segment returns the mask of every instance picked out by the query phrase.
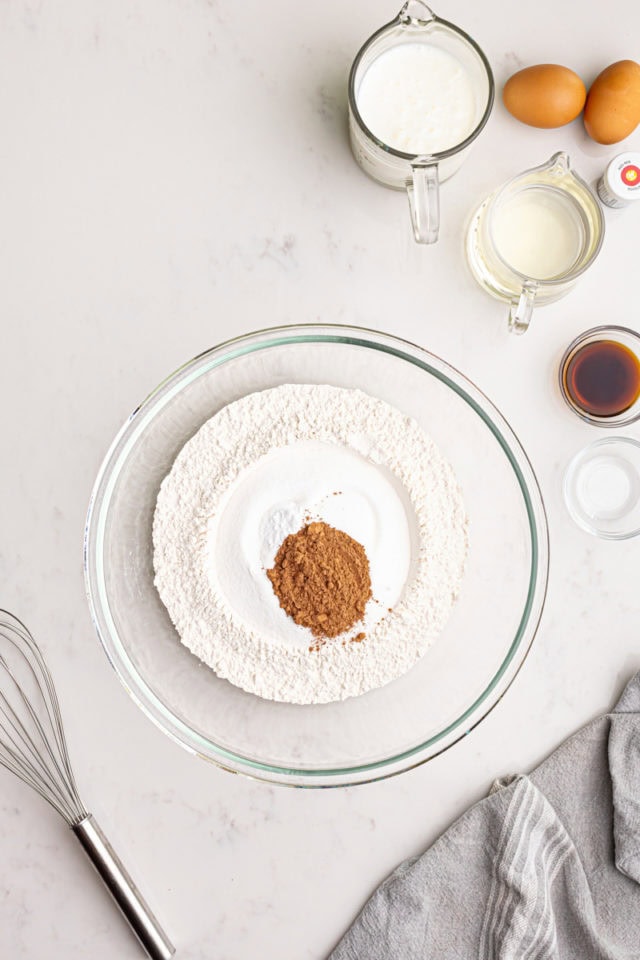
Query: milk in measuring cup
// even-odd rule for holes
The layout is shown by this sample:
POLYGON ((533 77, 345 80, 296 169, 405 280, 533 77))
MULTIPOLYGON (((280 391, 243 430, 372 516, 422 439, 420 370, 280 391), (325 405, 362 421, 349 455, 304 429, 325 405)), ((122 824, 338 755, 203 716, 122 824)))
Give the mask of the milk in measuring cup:
POLYGON ((429 155, 459 145, 473 132, 477 122, 477 108, 471 77, 460 61, 447 51, 423 42, 400 43, 385 51, 373 61, 364 74, 357 93, 357 106, 364 123, 378 140, 398 151, 413 155, 429 155))

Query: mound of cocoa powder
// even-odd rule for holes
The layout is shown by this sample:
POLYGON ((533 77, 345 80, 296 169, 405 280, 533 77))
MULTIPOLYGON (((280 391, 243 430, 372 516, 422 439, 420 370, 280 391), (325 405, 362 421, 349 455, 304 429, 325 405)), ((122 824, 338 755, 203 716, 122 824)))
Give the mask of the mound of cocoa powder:
MULTIPOLYGON (((369 562, 363 546, 344 532, 319 521, 310 523, 296 533, 286 537, 276 555, 273 567, 266 571, 282 609, 298 624, 308 628, 317 638, 331 638, 346 632, 363 618, 366 604, 371 597, 371 586, 369 562)), ((359 633, 357 640, 363 639, 364 635, 359 633)))

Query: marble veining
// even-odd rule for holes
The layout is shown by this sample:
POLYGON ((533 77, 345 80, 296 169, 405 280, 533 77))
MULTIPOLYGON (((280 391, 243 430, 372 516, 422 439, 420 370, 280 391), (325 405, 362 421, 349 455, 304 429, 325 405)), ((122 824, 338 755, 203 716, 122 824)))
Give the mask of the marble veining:
MULTIPOLYGON (((525 339, 508 337, 504 309, 477 289, 463 262, 461 235, 474 204, 501 182, 564 148, 583 177, 593 181, 616 150, 589 142, 579 121, 561 130, 542 131, 518 125, 499 104, 464 167, 442 190, 442 236, 436 248, 417 248, 411 237, 406 198, 367 179, 349 156, 346 121, 346 82, 350 60, 366 37, 396 13, 394 2, 300 4, 290 0, 244 0, 65 0, 6 0, 0 6, 0 260, 5 358, 0 386, 4 467, 0 482, 0 602, 26 620, 45 650, 56 681, 80 790, 177 943, 182 960, 321 960, 375 887, 401 860, 422 850, 498 776, 531 767, 577 726, 612 704, 629 674, 638 668, 637 542, 614 544, 593 540, 571 523, 561 500, 561 472, 576 450, 600 434, 573 419, 557 395, 554 375, 564 347, 579 331, 603 322, 627 323, 634 279, 624 269, 638 224, 633 211, 606 211, 607 234, 600 258, 567 298, 538 312, 525 339), (156 729, 127 696, 98 645, 86 607, 82 577, 82 534, 93 479, 115 431, 145 395, 173 368, 220 340, 270 324, 315 321, 357 323, 392 332, 426 346, 464 371, 501 407, 532 458, 548 509, 552 546, 548 602, 533 650, 508 695, 474 733, 433 763, 391 781, 339 791, 292 791, 230 775, 188 755, 156 729)), ((66 827, 38 798, 0 769, 0 956, 20 960, 136 960, 141 954, 66 827)), ((608 62, 634 55, 627 40, 640 32, 640 6, 616 0, 606 19, 577 18, 570 0, 542 0, 532 9, 449 0, 435 9, 477 38, 494 67, 498 88, 513 70, 536 61, 566 63, 589 80, 608 62)), ((639 131, 624 146, 640 150, 639 131)))

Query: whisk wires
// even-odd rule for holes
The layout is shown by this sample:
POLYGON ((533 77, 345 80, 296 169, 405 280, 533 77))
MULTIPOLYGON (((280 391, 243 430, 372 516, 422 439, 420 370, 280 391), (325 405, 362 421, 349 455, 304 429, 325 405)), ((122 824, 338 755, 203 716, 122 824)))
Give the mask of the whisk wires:
POLYGON ((56 810, 72 826, 88 815, 78 793, 68 754, 59 705, 53 681, 38 645, 25 625, 8 611, 0 610, 0 763, 31 787, 56 810))

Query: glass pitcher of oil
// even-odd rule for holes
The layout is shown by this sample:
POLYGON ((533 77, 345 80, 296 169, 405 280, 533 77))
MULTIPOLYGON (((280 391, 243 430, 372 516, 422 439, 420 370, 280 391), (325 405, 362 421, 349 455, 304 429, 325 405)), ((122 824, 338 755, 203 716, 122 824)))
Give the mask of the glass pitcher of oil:
POLYGON ((566 153, 558 152, 546 163, 518 175, 484 200, 473 216, 466 236, 466 250, 469 266, 478 283, 492 296, 509 304, 509 328, 517 334, 528 330, 534 306, 550 303, 565 295, 595 259, 601 247, 604 233, 604 219, 598 200, 585 181, 571 170, 570 159, 566 153))

